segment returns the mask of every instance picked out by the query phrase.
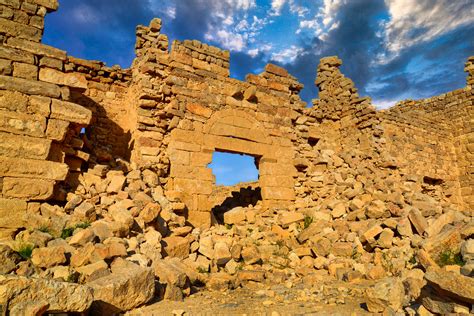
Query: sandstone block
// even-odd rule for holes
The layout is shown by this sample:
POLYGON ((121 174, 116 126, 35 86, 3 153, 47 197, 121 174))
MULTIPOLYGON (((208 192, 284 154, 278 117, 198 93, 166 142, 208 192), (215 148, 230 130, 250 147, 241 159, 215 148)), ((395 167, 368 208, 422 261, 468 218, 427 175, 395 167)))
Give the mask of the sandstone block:
POLYGON ((34 64, 35 60, 34 55, 25 51, 12 48, 5 45, 1 45, 3 46, 0 46, 0 58, 29 64, 34 64))
POLYGON ((48 156, 51 145, 51 141, 46 139, 25 136, 21 136, 7 133, 0 132, 0 156, 5 156, 17 158, 21 158, 44 159, 48 156))
POLYGON ((48 306, 45 311, 71 313, 75 312, 82 313, 89 309, 93 300, 92 291, 89 287, 72 283, 61 282, 45 279, 29 279, 24 277, 8 276, 0 276, 0 302, 8 302, 8 309, 11 315, 23 315, 25 303, 36 302, 43 302, 48 306))
POLYGON ((139 218, 143 220, 145 224, 146 223, 149 223, 153 221, 157 218, 161 211, 161 207, 160 204, 156 203, 150 202, 140 211, 139 218))
POLYGON ((0 198, 0 227, 5 228, 16 228, 25 227, 27 220, 26 216, 27 210, 27 204, 24 200, 14 199, 8 199, 0 198))
POLYGON ((85 125, 89 124, 92 118, 92 113, 90 110, 83 107, 77 104, 69 102, 56 100, 52 100, 51 109, 51 118, 85 125))
POLYGON ((112 177, 110 182, 107 188, 107 192, 112 193, 117 193, 122 190, 126 180, 126 177, 122 175, 116 175, 112 177))
POLYGON ((408 217, 418 233, 418 234, 422 235, 424 233, 428 226, 428 224, 426 220, 423 216, 420 211, 414 208, 409 212, 408 217))
POLYGON ((392 246, 393 236, 394 238, 394 233, 391 229, 387 228, 385 228, 380 235, 377 241, 379 246, 383 248, 389 248, 392 246))
POLYGON ((228 261, 232 259, 232 258, 228 245, 224 242, 217 242, 214 246, 214 260, 215 258, 217 264, 220 265, 225 265, 228 261))
POLYGON ((20 262, 21 258, 18 254, 11 249, 8 245, 0 245, 0 273, 3 274, 7 274, 16 269, 17 263, 20 262))
POLYGON ((190 244, 188 239, 183 237, 174 236, 170 236, 162 239, 164 246, 163 251, 165 255, 172 257, 182 258, 183 259, 189 256, 189 254, 190 244))
POLYGON ((84 202, 74 209, 74 215, 79 219, 86 221, 93 221, 95 218, 95 209, 94 205, 88 202, 84 202))
POLYGON ((0 111, 0 131, 3 131, 16 134, 20 134, 32 136, 43 137, 46 125, 46 120, 44 117, 37 115, 30 115, 22 113, 13 112, 5 111, 0 111))
POLYGON ((265 278, 265 272, 263 271, 254 271, 242 270, 237 273, 236 278, 236 282, 237 284, 241 284, 249 281, 258 282, 263 282, 265 278))
POLYGON ((336 205, 331 212, 332 217, 335 218, 339 218, 346 214, 346 208, 344 203, 340 203, 336 205))
POLYGON ((314 236, 322 232, 324 228, 326 228, 328 225, 327 221, 321 220, 313 220, 313 222, 305 229, 299 234, 297 238, 300 243, 302 243, 314 236))
POLYGON ((67 86, 75 88, 87 89, 87 81, 83 74, 76 73, 64 73, 54 69, 48 68, 42 68, 39 72, 39 80, 42 81, 51 83, 63 86, 67 86))
POLYGON ((28 39, 39 42, 41 39, 42 34, 41 30, 37 29, 37 28, 13 21, 2 18, 0 18, 0 28, 6 33, 12 36, 21 38, 28 39))
POLYGON ((88 243, 93 241, 95 237, 95 235, 92 229, 88 228, 79 231, 72 236, 68 243, 71 245, 75 246, 82 245, 82 246, 87 244, 88 243))
POLYGON ((374 287, 369 288, 366 292, 367 298, 366 304, 370 312, 383 312, 387 307, 391 307, 395 311, 399 310, 403 305, 404 298, 405 292, 403 284, 401 280, 397 278, 390 278, 392 279, 387 279, 377 282, 374 287))
POLYGON ((55 162, 34 160, 30 159, 22 159, 16 158, 0 157, 0 176, 30 178, 48 179, 55 180, 63 180, 66 178, 68 171, 67 165, 55 162))
POLYGON ((459 300, 466 303, 474 304, 474 279, 452 272, 448 272, 441 269, 433 268, 429 268, 425 274, 425 278, 429 284, 433 286, 438 293, 442 296, 446 295, 456 300, 459 300))
POLYGON ((121 261, 119 264, 112 264, 112 274, 98 279, 86 284, 93 289, 94 301, 91 308, 92 312, 99 315, 109 315, 116 313, 127 311, 146 303, 153 298, 155 290, 153 270, 149 268, 144 268, 130 262, 121 261))
POLYGON ((87 277, 104 272, 108 270, 108 266, 106 262, 102 260, 101 260, 94 263, 77 268, 76 267, 76 271, 84 278, 82 279, 87 279, 87 277))
POLYGON ((16 198, 20 198, 28 200, 47 200, 53 196, 55 181, 51 180, 30 179, 20 178, 15 178, 5 177, 3 180, 3 187, 2 192, 5 197, 16 198))
POLYGON ((273 64, 267 64, 265 67, 265 71, 282 77, 287 77, 288 75, 288 71, 283 68, 273 64))
POLYGON ((58 98, 60 96, 61 92, 60 88, 57 85, 45 82, 35 81, 20 78, 5 76, 0 76, 0 90, 11 90, 20 92, 31 95, 40 95, 54 98, 58 98))
POLYGON ((46 137, 49 139, 59 141, 63 141, 64 139, 70 124, 70 122, 66 121, 53 119, 49 119, 46 131, 46 137))
POLYGON ((361 239, 361 242, 367 242, 371 244, 374 244, 375 242, 375 237, 376 237, 384 231, 380 225, 375 225, 370 228, 363 233, 360 239, 361 239))
POLYGON ((134 222, 133 216, 131 214, 127 209, 120 207, 114 205, 114 206, 110 207, 109 209, 109 213, 115 221, 126 226, 128 228, 132 227, 132 226, 134 222))
POLYGON ((212 110, 199 104, 195 103, 188 103, 186 106, 187 111, 188 111, 196 115, 206 117, 204 118, 209 118, 212 114, 212 110))
POLYGON ((43 247, 41 248, 37 248, 33 250, 31 261, 35 265, 42 268, 49 268, 58 265, 64 264, 66 261, 65 253, 65 249, 61 247, 43 247))
POLYGON ((210 259, 212 259, 214 256, 214 243, 212 239, 212 237, 201 237, 199 241, 199 250, 198 248, 199 253, 200 253, 210 259))
POLYGON ((299 222, 304 220, 304 216, 302 213, 292 212, 288 212, 286 213, 281 215, 278 219, 279 222, 281 226, 286 227, 288 227, 290 224, 299 222))
POLYGON ((34 65, 23 63, 14 62, 13 65, 13 76, 16 77, 32 80, 36 80, 38 76, 38 67, 34 65))
POLYGON ((244 208, 240 207, 236 207, 224 213, 224 223, 227 224, 241 224, 246 219, 245 210, 244 208))
POLYGON ((290 201, 295 199, 295 193, 293 188, 273 187, 263 187, 261 193, 262 191, 262 198, 268 200, 283 200, 290 201))
POLYGON ((245 263, 249 265, 254 264, 260 261, 261 259, 261 257, 260 252, 259 252, 257 247, 253 246, 247 246, 249 247, 244 247, 241 253, 241 255, 245 263))
POLYGON ((18 38, 9 38, 7 42, 9 46, 13 47, 32 53, 36 55, 45 56, 55 58, 61 60, 66 60, 66 52, 50 46, 41 43, 35 42, 30 41, 18 38))

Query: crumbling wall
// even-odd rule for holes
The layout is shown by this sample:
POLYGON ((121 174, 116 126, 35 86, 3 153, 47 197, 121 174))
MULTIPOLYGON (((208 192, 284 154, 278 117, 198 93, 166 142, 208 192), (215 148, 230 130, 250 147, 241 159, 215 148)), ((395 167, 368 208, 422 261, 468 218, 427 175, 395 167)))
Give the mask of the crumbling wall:
MULTIPOLYGON (((106 66, 100 61, 89 61, 67 56, 66 52, 40 43, 45 13, 58 9, 56 0, 10 0, 1 2, 0 59, 0 138, 0 174, 2 210, 17 209, 26 214, 27 201, 63 199, 68 190, 84 182, 82 162, 114 164, 119 159, 130 162, 132 168, 149 169, 156 173, 168 199, 185 204, 189 221, 196 225, 209 224, 214 203, 210 197, 215 187, 215 179, 208 167, 214 151, 241 153, 255 157, 260 173, 259 182, 264 208, 284 208, 354 220, 384 216, 400 216, 408 212, 407 207, 416 207, 430 214, 452 207, 469 210, 473 202, 472 155, 473 151, 472 108, 473 58, 465 65, 469 75, 466 88, 424 100, 403 102, 390 110, 377 112, 368 98, 359 96, 353 82, 339 71, 342 61, 335 57, 322 58, 315 83, 321 92, 310 109, 298 95, 303 86, 283 68, 269 64, 260 75, 249 74, 243 82, 229 77, 229 52, 197 41, 174 41, 170 48, 168 37, 161 33, 161 20, 155 18, 148 26, 137 26, 136 58, 129 70, 106 66)), ((5 214, 3 227, 13 226, 5 214)))
POLYGON ((60 198, 61 192, 53 189, 58 182, 66 179, 69 168, 70 159, 87 160, 88 154, 81 150, 83 143, 79 136, 81 129, 91 121, 91 111, 71 101, 71 93, 82 93, 87 87, 87 82, 83 75, 76 73, 66 73, 64 68, 68 58, 65 52, 40 43, 43 32, 44 18, 46 13, 57 9, 58 3, 54 0, 10 0, 0 2, 0 166, 0 227, 13 230, 27 224, 27 208, 33 210, 36 204, 25 201, 47 200, 55 195, 60 198))
POLYGON ((274 65, 267 65, 263 74, 249 75, 245 83, 229 77, 229 52, 195 41, 174 41, 169 54, 167 37, 160 33, 161 21, 153 20, 149 27, 138 27, 137 32, 137 57, 133 65, 140 70, 134 73, 134 86, 140 93, 137 100, 138 129, 134 135, 135 142, 134 159, 138 165, 154 165, 167 187, 167 196, 181 199, 188 206, 190 222, 198 224, 211 222, 210 210, 214 207, 208 202, 215 182, 211 169, 207 167, 214 151, 242 153, 254 156, 258 162, 263 203, 267 206, 289 206, 294 199, 293 178, 295 171, 293 164, 294 153, 293 144, 294 134, 292 122, 304 106, 298 96, 301 85, 283 69, 274 65))
POLYGON ((472 163, 473 165, 473 119, 474 115, 473 104, 472 75, 474 69, 472 56, 466 64, 466 70, 469 74, 466 87, 444 94, 430 98, 415 101, 409 100, 401 102, 392 108, 381 113, 387 146, 387 150, 399 161, 404 172, 418 175, 425 184, 426 190, 437 191, 436 193, 449 202, 457 205, 462 209, 471 213, 473 209, 474 194, 473 189, 474 185, 472 163))

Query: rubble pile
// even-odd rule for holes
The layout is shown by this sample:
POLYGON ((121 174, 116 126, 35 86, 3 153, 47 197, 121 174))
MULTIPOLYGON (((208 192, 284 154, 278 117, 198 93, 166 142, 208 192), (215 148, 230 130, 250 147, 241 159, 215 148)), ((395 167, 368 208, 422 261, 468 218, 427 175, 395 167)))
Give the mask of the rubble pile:
POLYGON ((472 292, 474 219, 449 209, 430 214, 413 206, 403 206, 406 215, 394 218, 387 209, 377 209, 378 201, 360 207, 367 216, 348 218, 347 210, 352 204, 340 203, 325 210, 264 209, 261 204, 234 207, 223 213, 223 222, 209 227, 194 228, 187 223, 184 215, 186 211, 184 203, 166 197, 155 173, 150 170, 129 170, 126 165, 113 169, 105 165, 96 165, 81 175, 77 189, 67 195, 67 202, 63 207, 42 202, 30 219, 33 228, 21 231, 11 240, 2 241, 0 258, 3 276, 0 282, 4 302, 8 302, 12 312, 16 308, 67 312, 88 310, 103 313, 124 312, 156 299, 179 300, 204 288, 214 291, 262 285, 284 284, 290 288, 303 284, 317 300, 328 303, 335 302, 344 303, 344 297, 357 296, 366 298, 368 311, 381 312, 388 308, 395 312, 405 310, 414 312, 422 308, 434 313, 438 310, 457 312, 468 311, 474 297, 472 292), (51 288, 53 292, 68 296, 68 306, 54 307, 43 291, 36 291, 36 287, 51 288), (9 289, 14 282, 20 284, 31 283, 27 291, 37 299, 29 305, 9 289), (336 297, 327 294, 336 281, 351 289, 336 297), (87 293, 81 304, 72 304, 76 293, 87 293))

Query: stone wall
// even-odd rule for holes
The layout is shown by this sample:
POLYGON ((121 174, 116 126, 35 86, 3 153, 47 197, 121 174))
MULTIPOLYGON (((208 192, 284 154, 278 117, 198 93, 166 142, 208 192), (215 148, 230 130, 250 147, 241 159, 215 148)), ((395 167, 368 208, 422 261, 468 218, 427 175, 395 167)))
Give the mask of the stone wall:
MULTIPOLYGON (((69 56, 63 51, 40 43, 45 13, 58 9, 56 0, 0 0, 0 167, 0 227, 15 229, 19 225, 10 221, 8 213, 13 209, 26 215, 27 201, 62 200, 68 191, 84 180, 83 171, 90 166, 107 163, 113 166, 123 160, 133 168, 154 170, 168 200, 185 204, 189 222, 197 226, 211 223, 211 211, 216 203, 211 197, 217 186, 209 164, 215 151, 247 154, 254 157, 260 173, 259 182, 263 208, 283 208, 326 218, 355 220, 407 215, 408 207, 421 209, 426 217, 452 207, 469 213, 473 207, 473 101, 472 90, 474 68, 472 56, 465 69, 469 74, 465 88, 425 100, 405 101, 388 110, 377 112, 368 98, 359 96, 353 82, 339 71, 342 61, 335 57, 322 58, 315 83, 320 92, 311 109, 298 96, 303 86, 283 68, 270 64, 259 75, 249 74, 244 82, 229 77, 230 52, 194 40, 174 41, 170 47, 167 35, 161 33, 161 21, 155 18, 148 26, 137 26, 136 57, 131 68, 107 67, 103 62, 83 60, 69 56)), ((30 202, 30 210, 34 211, 37 204, 30 202)))
POLYGON ((93 113, 72 100, 71 95, 75 93, 82 93, 87 87, 87 79, 77 72, 66 73, 67 56, 66 52, 40 43, 43 32, 44 17, 46 13, 58 9, 57 1, 49 0, 9 0, 0 2, 0 172, 0 227, 13 230, 27 220, 27 209, 33 210, 36 204, 27 201, 45 200, 55 196, 60 198, 62 192, 54 186, 59 182, 65 180, 70 169, 79 168, 72 160, 87 161, 90 155, 82 150, 84 143, 80 136, 81 129, 89 124, 93 113))
POLYGON ((189 209, 189 221, 199 223, 210 222, 212 206, 208 199, 216 182, 208 165, 211 161, 213 151, 220 151, 248 154, 256 158, 260 174, 259 183, 261 187, 263 201, 266 206, 289 206, 294 199, 293 178, 295 171, 292 163, 294 156, 292 141, 294 137, 292 122, 305 105, 297 96, 302 87, 285 69, 269 64, 261 75, 249 75, 245 83, 229 77, 229 52, 195 41, 173 42, 169 53, 167 37, 160 33, 161 22, 155 19, 149 27, 137 27, 137 59, 133 62, 135 67, 133 89, 140 91, 137 102, 138 128, 134 135, 134 147, 133 160, 139 165, 154 165, 167 187, 167 196, 183 200, 189 209))
POLYGON ((472 80, 474 69, 472 56, 466 64, 465 70, 468 72, 467 87, 431 98, 413 101, 409 100, 401 102, 392 108, 381 113, 387 144, 388 151, 402 163, 404 171, 419 175, 427 182, 435 182, 444 187, 444 194, 452 202, 467 210, 473 210, 474 193, 473 164, 474 117, 472 80))

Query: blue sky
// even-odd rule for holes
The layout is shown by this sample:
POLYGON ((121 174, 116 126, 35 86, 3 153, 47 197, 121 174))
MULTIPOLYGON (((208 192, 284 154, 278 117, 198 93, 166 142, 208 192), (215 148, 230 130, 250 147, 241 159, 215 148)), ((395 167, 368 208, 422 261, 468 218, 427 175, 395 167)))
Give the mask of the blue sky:
POLYGON ((135 26, 139 24, 147 25, 154 16, 163 19, 163 32, 173 39, 196 39, 231 50, 231 76, 242 80, 247 73, 259 73, 269 61, 285 67, 306 86, 300 94, 307 103, 318 94, 314 84, 317 64, 322 56, 337 55, 343 59, 342 71, 354 81, 361 95, 370 96, 377 107, 386 108, 403 99, 425 98, 463 87, 465 83, 464 63, 469 55, 474 55, 474 1, 469 0, 192 0, 60 0, 59 12, 48 14, 43 42, 65 50, 72 56, 104 61, 109 65, 118 64, 127 68, 134 58, 135 26))

